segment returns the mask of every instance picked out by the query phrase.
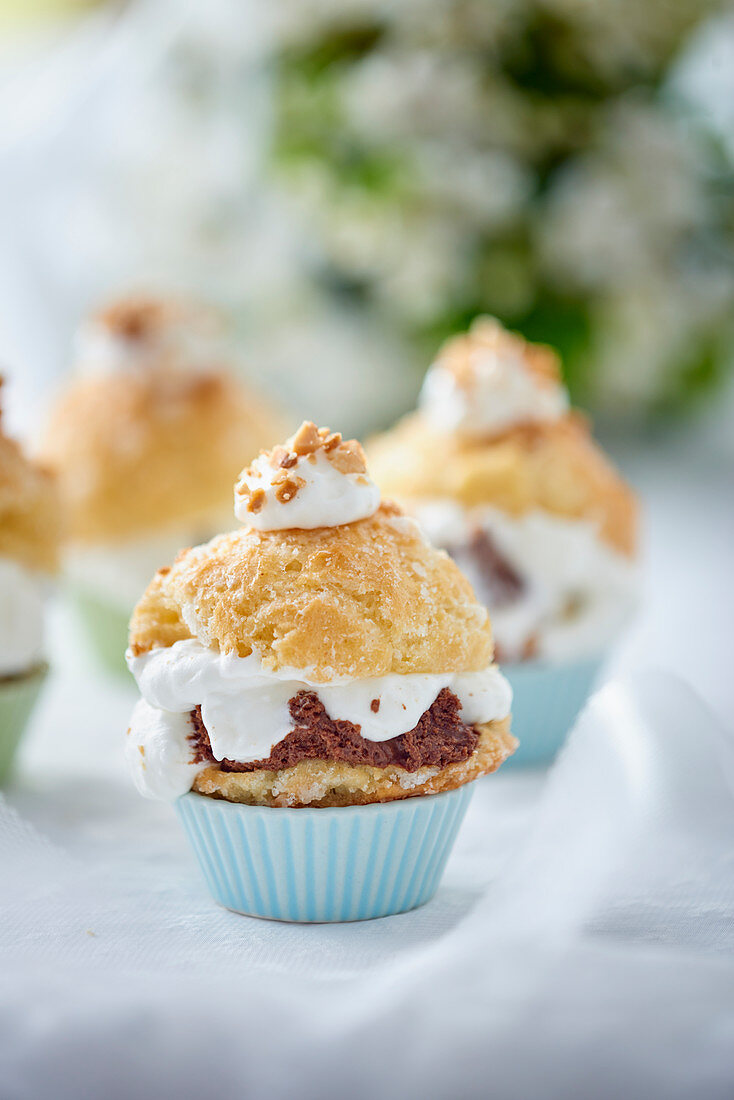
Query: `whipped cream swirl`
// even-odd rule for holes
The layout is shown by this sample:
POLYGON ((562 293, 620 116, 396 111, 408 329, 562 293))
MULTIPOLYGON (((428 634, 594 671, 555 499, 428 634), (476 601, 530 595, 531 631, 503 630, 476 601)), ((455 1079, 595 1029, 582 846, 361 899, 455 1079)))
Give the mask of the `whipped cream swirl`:
POLYGON ((220 336, 218 319, 213 312, 205 307, 186 302, 152 297, 130 297, 117 300, 83 322, 75 334, 74 351, 75 370, 81 374, 111 374, 124 371, 147 370, 153 365, 174 364, 200 368, 216 361, 220 336))
POLYGON ((497 434, 516 425, 557 420, 569 410, 568 393, 555 375, 555 360, 550 350, 532 346, 502 329, 496 322, 481 318, 466 335, 448 343, 426 375, 419 399, 419 405, 426 418, 437 431, 481 437, 497 434))
POLYGON ((306 422, 285 445, 263 453, 241 474, 235 489, 235 516, 244 524, 262 531, 282 530, 292 528, 312 529, 347 524, 373 515, 380 503, 379 489, 368 475, 363 451, 357 440, 343 441, 340 435, 306 422))
POLYGON ((412 730, 443 688, 449 688, 460 700, 462 722, 476 724, 506 717, 511 705, 511 688, 496 666, 469 673, 410 674, 358 679, 337 678, 326 683, 309 678, 308 670, 267 670, 256 653, 244 658, 207 648, 194 638, 138 656, 128 653, 128 663, 144 699, 134 710, 126 752, 139 790, 151 797, 177 797, 190 789, 195 773, 207 765, 192 765, 188 713, 199 704, 215 758, 245 763, 269 757, 274 746, 294 728, 288 702, 301 691, 315 692, 330 718, 358 725, 365 740, 384 741, 412 730))

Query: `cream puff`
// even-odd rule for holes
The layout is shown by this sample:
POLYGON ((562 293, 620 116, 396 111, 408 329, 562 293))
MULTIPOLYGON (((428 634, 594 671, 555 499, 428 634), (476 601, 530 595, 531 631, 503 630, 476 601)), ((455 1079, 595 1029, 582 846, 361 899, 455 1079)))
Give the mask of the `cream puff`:
POLYGON ((400 501, 419 522, 435 544, 448 550, 470 579, 479 597, 489 608, 501 660, 563 662, 601 652, 613 640, 636 602, 637 504, 634 495, 591 436, 588 421, 570 407, 557 355, 547 347, 530 344, 489 318, 479 318, 465 335, 452 338, 441 348, 423 383, 418 410, 373 442, 369 449, 372 472, 383 490, 400 501))
POLYGON ((272 444, 281 431, 279 418, 263 398, 251 390, 223 361, 215 342, 211 317, 199 308, 150 299, 128 299, 111 304, 83 325, 78 343, 77 369, 54 405, 40 448, 41 459, 57 473, 69 525, 65 559, 66 571, 76 587, 128 616, 150 574, 182 546, 210 537, 221 525, 230 508, 232 468, 261 447, 272 444))
POLYGON ((337 805, 381 801, 444 791, 494 770, 511 751, 508 686, 493 663, 490 621, 454 562, 428 544, 416 524, 380 495, 367 473, 360 445, 307 423, 286 444, 260 456, 243 472, 236 488, 236 513, 244 527, 179 555, 173 565, 158 572, 137 607, 131 621, 129 663, 143 694, 127 743, 139 784, 146 793, 180 795, 190 789, 227 800, 276 806, 337 805))
POLYGON ((182 553, 154 576, 131 620, 128 663, 141 691, 127 736, 127 758, 141 794, 174 801, 216 899, 231 908, 256 915, 295 920, 339 920, 381 915, 422 904, 433 894, 468 800, 470 781, 496 770, 517 746, 509 728, 511 689, 494 663, 490 618, 451 558, 428 543, 417 524, 379 495, 358 442, 305 422, 294 436, 246 466, 235 485, 235 513, 242 527, 182 553))

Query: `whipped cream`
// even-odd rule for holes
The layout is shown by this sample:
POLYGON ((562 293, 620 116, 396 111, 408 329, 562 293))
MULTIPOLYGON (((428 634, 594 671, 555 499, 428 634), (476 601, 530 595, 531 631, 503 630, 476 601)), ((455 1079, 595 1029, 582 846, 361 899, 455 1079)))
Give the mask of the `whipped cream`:
POLYGON ((445 353, 429 368, 420 393, 419 406, 431 426, 444 433, 455 432, 469 436, 491 436, 519 424, 553 421, 561 417, 569 410, 569 396, 560 382, 529 365, 528 356, 551 355, 543 349, 534 349, 486 319, 483 324, 473 327, 469 334, 448 345, 445 353))
POLYGON ((119 300, 86 320, 79 326, 74 339, 74 368, 80 374, 109 374, 121 371, 146 370, 153 364, 168 363, 187 364, 200 367, 217 359, 218 324, 215 315, 206 308, 176 301, 143 298, 119 300))
POLYGON ((196 774, 202 769, 202 765, 191 763, 192 747, 188 737, 191 727, 188 714, 167 712, 152 706, 143 698, 135 704, 125 744, 125 757, 129 770, 140 793, 147 797, 171 802, 191 789, 196 774))
POLYGON ((284 446, 260 455, 241 475, 235 489, 235 516, 244 524, 262 531, 271 531, 295 528, 309 529, 338 526, 366 518, 376 512, 380 502, 380 491, 367 474, 362 448, 356 441, 342 442, 340 435, 330 435, 326 429, 317 430, 314 424, 306 423, 284 446))
POLYGON ((0 677, 7 677, 30 671, 42 659, 43 637, 43 581, 41 577, 15 560, 0 556, 0 677))
POLYGON ((146 363, 150 354, 150 349, 147 345, 142 348, 139 343, 114 333, 106 325, 94 320, 89 320, 80 326, 74 337, 74 363, 77 373, 89 375, 96 374, 108 374, 135 369, 146 363))
MULTIPOLYGON (((315 692, 332 720, 344 720, 361 727, 361 736, 370 741, 384 741, 412 730, 443 688, 448 688, 460 698, 462 720, 472 725, 506 717, 511 708, 511 688, 495 665, 477 672, 397 675, 358 679, 337 678, 326 683, 309 678, 308 670, 289 669, 276 671, 265 669, 257 653, 244 658, 207 648, 193 638, 136 657, 128 653, 127 661, 146 703, 164 716, 153 723, 147 710, 133 715, 130 740, 138 750, 129 749, 129 757, 136 766, 139 785, 148 785, 150 797, 162 797, 155 793, 167 780, 149 776, 158 759, 162 770, 168 769, 168 758, 180 759, 179 748, 164 748, 161 739, 167 715, 186 715, 199 704, 215 758, 244 763, 266 758, 294 726, 287 703, 301 691, 315 692), (146 760, 146 769, 142 777, 135 751, 146 760)), ((192 778, 188 771, 177 771, 171 778, 179 795, 190 789, 192 778)), ((168 737, 174 740, 180 733, 180 725, 172 719, 168 737)))
POLYGON ((633 611, 637 601, 638 579, 636 564, 604 542, 591 521, 566 519, 536 509, 517 518, 490 507, 467 509, 452 501, 434 501, 416 504, 412 510, 431 541, 449 551, 470 580, 477 595, 489 608, 494 637, 505 659, 519 659, 528 643, 534 639, 536 656, 553 661, 566 661, 599 652, 613 639, 633 611), (471 544, 478 532, 486 532, 497 552, 523 583, 518 597, 494 606, 480 558, 471 544))

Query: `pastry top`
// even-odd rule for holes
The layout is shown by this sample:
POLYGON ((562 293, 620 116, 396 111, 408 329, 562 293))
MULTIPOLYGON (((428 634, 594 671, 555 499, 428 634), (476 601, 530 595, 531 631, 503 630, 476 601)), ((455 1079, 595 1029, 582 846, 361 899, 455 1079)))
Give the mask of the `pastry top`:
POLYGON ((71 539, 79 543, 110 542, 161 531, 182 522, 217 521, 230 508, 233 470, 260 447, 271 444, 280 433, 280 423, 270 407, 224 368, 166 361, 135 369, 77 375, 55 405, 40 450, 43 460, 58 473, 71 539))
POLYGON ((519 426, 487 441, 468 440, 456 434, 439 435, 419 412, 403 419, 393 430, 374 440, 369 450, 370 467, 382 490, 404 501, 450 499, 466 507, 491 506, 518 517, 537 509, 568 519, 584 519, 594 523, 602 539, 620 552, 632 557, 636 544, 637 506, 634 494, 592 439, 587 422, 576 412, 561 419, 543 424, 519 426))
POLYGON ((380 491, 368 475, 364 451, 356 439, 344 441, 340 433, 317 427, 313 422, 304 422, 296 433, 282 446, 275 446, 270 453, 263 452, 241 474, 235 488, 235 516, 245 524, 261 530, 276 530, 296 527, 306 529, 349 523, 372 515, 379 505, 380 491))
POLYGON ((188 362, 209 363, 223 328, 221 319, 213 309, 187 300, 138 294, 130 294, 109 302, 86 319, 80 326, 75 339, 75 370, 79 373, 95 374, 121 370, 142 370, 154 365, 188 362))
POLYGON ((569 409, 569 398, 562 381, 559 358, 554 351, 546 346, 530 344, 521 337, 506 330, 493 318, 481 317, 475 320, 467 333, 448 340, 442 347, 426 375, 419 399, 419 406, 428 423, 442 433, 455 432, 466 438, 488 439, 518 425, 552 422, 564 416, 569 409))
POLYGON ((479 318, 465 335, 452 338, 441 349, 424 382, 418 411, 372 442, 369 455, 372 471, 382 490, 404 502, 449 500, 468 508, 490 506, 517 517, 538 509, 562 518, 591 521, 606 544, 631 557, 635 551, 637 508, 635 496, 592 438, 587 419, 570 409, 557 355, 546 346, 534 345, 505 330, 492 318, 479 318))
POLYGON ((190 325, 192 318, 209 316, 208 310, 177 299, 166 299, 143 295, 130 294, 114 300, 101 307, 90 319, 91 324, 100 325, 116 336, 142 341, 146 340, 183 321, 190 325))
POLYGON ((495 368, 499 362, 510 360, 517 370, 525 370, 534 384, 543 389, 552 390, 563 385, 559 357, 553 349, 546 345, 532 344, 519 335, 506 330, 496 319, 482 315, 472 323, 468 332, 448 339, 441 348, 434 364, 452 374, 459 385, 470 391, 474 386, 484 363, 495 368))
POLYGON ((56 484, 51 474, 29 460, 16 442, 4 433, 2 423, 2 410, 0 406, 0 556, 10 558, 30 568, 50 572, 57 567, 61 525, 61 508, 56 484))
POLYGON ((417 526, 392 503, 383 503, 372 515, 358 521, 329 527, 260 531, 250 527, 217 537, 206 545, 180 553, 172 568, 158 571, 132 616, 130 647, 136 655, 192 637, 224 653, 259 654, 265 669, 308 669, 311 679, 325 682, 339 676, 352 678, 486 668, 492 657, 492 637, 487 612, 477 602, 467 580, 445 553, 429 546, 417 526))

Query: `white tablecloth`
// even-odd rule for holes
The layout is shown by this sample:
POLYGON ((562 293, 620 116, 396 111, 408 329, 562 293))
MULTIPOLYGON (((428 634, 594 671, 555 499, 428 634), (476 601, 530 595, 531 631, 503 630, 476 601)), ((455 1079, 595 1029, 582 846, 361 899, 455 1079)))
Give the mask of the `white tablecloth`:
MULTIPOLYGON (((734 1088, 734 747, 712 710, 679 677, 649 669, 650 661, 678 671, 726 716, 734 680, 720 648, 729 635, 723 512, 706 499, 707 478, 698 487, 662 485, 650 505, 649 605, 616 665, 621 675, 595 698, 551 775, 507 771, 480 782, 438 896, 422 910, 365 924, 295 927, 236 916, 212 904, 170 808, 139 799, 122 771, 121 744, 133 691, 92 674, 82 659, 61 659, 25 749, 19 778, 0 806, 0 1093, 3 1098, 170 1096, 365 1097, 731 1097, 734 1088), (692 523, 679 524, 682 499, 692 523)), ((70 622, 62 610, 55 619, 54 643, 69 642, 70 622)))

